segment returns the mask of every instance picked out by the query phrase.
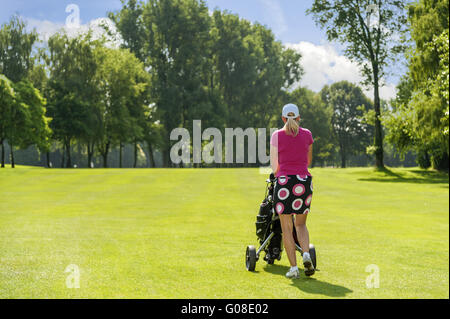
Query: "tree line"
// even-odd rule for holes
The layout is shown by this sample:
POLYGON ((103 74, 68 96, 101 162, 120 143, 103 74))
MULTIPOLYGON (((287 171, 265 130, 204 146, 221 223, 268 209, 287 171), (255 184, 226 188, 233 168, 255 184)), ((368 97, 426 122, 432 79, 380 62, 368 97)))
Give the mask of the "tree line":
MULTIPOLYGON (((123 0, 121 10, 108 13, 122 40, 119 48, 112 46, 107 37, 95 38, 92 31, 74 36, 61 32, 55 34, 45 43, 41 43, 35 31, 27 32, 25 22, 15 16, 0 29, 0 144, 2 148, 2 168, 5 163, 5 143, 9 145, 11 166, 14 166, 14 151, 33 145, 46 159, 46 166, 51 166, 50 155, 58 151, 62 167, 74 167, 72 158, 75 145, 86 168, 99 158, 103 167, 108 167, 108 156, 114 151, 118 158, 118 166, 123 167, 123 150, 132 146, 133 167, 138 167, 138 154, 144 148, 150 168, 156 165, 155 154, 161 154, 162 166, 170 168, 170 131, 181 126, 192 132, 193 120, 202 119, 202 127, 216 127, 224 132, 226 127, 281 128, 280 108, 289 102, 299 105, 303 125, 311 130, 315 138, 314 165, 342 166, 374 164, 381 168, 385 161, 392 165, 401 164, 398 155, 424 152, 433 158, 429 163, 437 167, 435 147, 417 148, 417 140, 399 138, 396 121, 401 111, 414 106, 403 88, 412 87, 407 80, 400 82, 398 97, 393 101, 382 101, 379 97, 378 86, 389 56, 389 37, 402 28, 392 21, 401 17, 402 1, 382 9, 381 22, 384 28, 366 29, 360 24, 357 8, 350 5, 353 1, 320 1, 314 3, 310 12, 327 31, 330 40, 340 38, 332 31, 330 23, 348 35, 347 42, 355 42, 346 53, 357 61, 371 61, 361 69, 366 76, 366 84, 375 88, 375 100, 367 99, 360 86, 344 81, 325 86, 319 93, 295 85, 302 79, 303 71, 300 54, 283 46, 266 26, 248 21, 226 11, 210 11, 202 0, 150 0, 143 2, 123 0), (357 42, 354 32, 365 32, 365 42, 357 42), (336 21, 330 18, 330 13, 336 13, 336 21)), ((410 5, 408 9, 410 22, 418 13, 410 5)), ((439 86, 446 81, 440 80, 436 94, 443 94, 439 86)), ((400 52, 401 43, 397 43, 394 54, 400 52)), ((105 33, 111 35, 113 29, 105 27, 105 33)), ((421 54, 417 46, 415 55, 421 54)))

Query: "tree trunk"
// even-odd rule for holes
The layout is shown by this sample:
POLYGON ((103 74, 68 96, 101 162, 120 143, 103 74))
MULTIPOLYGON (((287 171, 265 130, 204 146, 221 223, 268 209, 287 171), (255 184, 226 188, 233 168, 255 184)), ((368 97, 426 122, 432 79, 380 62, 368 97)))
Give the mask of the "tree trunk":
POLYGON ((95 143, 92 143, 92 146, 90 142, 88 142, 87 145, 88 164, 88 168, 92 168, 91 163, 92 163, 92 159, 95 145, 95 143))
POLYGON ((102 153, 103 161, 103 166, 104 168, 108 168, 107 159, 110 145, 109 141, 105 146, 104 152, 102 153))
POLYGON ((163 167, 167 168, 170 167, 169 164, 170 155, 170 151, 168 147, 165 147, 163 151, 163 167))
POLYGON ((50 153, 48 150, 46 153, 46 162, 47 168, 51 168, 50 163, 50 153))
POLYGON ((123 165, 122 162, 122 153, 123 145, 121 141, 119 144, 119 166, 121 169, 123 165))
POLYGON ((346 159, 345 152, 342 148, 341 150, 341 168, 346 168, 346 159))
POLYGON ((92 161, 92 155, 89 151, 87 155, 88 155, 88 166, 86 167, 91 168, 93 167, 91 165, 92 161))
POLYGON ((103 158, 103 166, 104 168, 108 168, 107 163, 107 156, 108 156, 107 152, 102 154, 103 158))
POLYGON ((61 168, 64 168, 65 158, 65 147, 64 145, 62 149, 62 153, 61 157, 62 155, 61 164, 61 168))
POLYGON ((378 72, 377 68, 374 68, 374 106, 376 118, 375 119, 375 132, 374 145, 376 149, 375 153, 376 159, 375 163, 377 168, 384 168, 384 163, 383 159, 384 155, 383 148, 382 133, 381 120, 380 122, 381 110, 379 92, 379 85, 378 72))
POLYGON ((346 151, 344 145, 343 147, 344 143, 340 141, 339 144, 341 160, 341 168, 346 168, 346 151))
POLYGON ((170 159, 170 151, 172 142, 170 140, 170 133, 167 132, 170 130, 167 130, 164 135, 163 137, 166 142, 163 146, 162 149, 162 165, 164 168, 168 168, 172 166, 172 163, 170 159))
POLYGON ((66 167, 68 168, 72 168, 71 155, 70 145, 71 143, 69 138, 66 143, 67 160, 66 167))
POLYGON ((449 169, 449 158, 448 154, 444 151, 442 155, 439 159, 435 160, 434 166, 437 170, 442 171, 448 171, 449 169))
POLYGON ((1 143, 2 150, 1 159, 1 168, 4 168, 5 166, 5 150, 4 141, 2 138, 1 143))
POLYGON ((10 142, 10 148, 11 164, 11 168, 15 168, 14 152, 13 148, 14 148, 13 144, 14 143, 10 142))
POLYGON ((137 166, 137 142, 135 139, 134 144, 134 162, 133 167, 136 168, 137 166))
POLYGON ((153 168, 156 166, 155 163, 154 159, 153 150, 152 146, 150 142, 147 142, 148 146, 149 157, 150 167, 153 168))

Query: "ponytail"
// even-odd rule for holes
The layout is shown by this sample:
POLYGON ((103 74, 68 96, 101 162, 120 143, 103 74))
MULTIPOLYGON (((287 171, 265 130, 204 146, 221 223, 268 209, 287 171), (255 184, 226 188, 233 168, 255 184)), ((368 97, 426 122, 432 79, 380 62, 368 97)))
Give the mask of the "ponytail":
POLYGON ((286 123, 285 126, 285 130, 287 135, 296 136, 298 136, 297 135, 299 131, 299 126, 298 122, 294 119, 292 118, 288 118, 286 123))

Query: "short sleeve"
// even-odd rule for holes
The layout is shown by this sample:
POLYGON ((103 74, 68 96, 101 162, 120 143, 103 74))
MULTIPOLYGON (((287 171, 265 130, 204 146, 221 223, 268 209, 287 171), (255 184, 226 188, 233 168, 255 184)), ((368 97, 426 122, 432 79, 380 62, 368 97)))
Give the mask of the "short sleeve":
POLYGON ((278 131, 275 131, 272 135, 271 137, 270 144, 273 145, 273 146, 278 148, 278 131))

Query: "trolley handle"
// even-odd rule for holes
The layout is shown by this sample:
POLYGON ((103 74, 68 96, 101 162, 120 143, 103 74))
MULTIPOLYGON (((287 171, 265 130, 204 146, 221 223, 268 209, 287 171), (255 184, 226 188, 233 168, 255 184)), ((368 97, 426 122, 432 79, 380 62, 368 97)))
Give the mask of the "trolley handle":
POLYGON ((265 181, 268 183, 272 183, 276 181, 276 178, 273 172, 272 172, 269 177, 270 178, 265 181))

